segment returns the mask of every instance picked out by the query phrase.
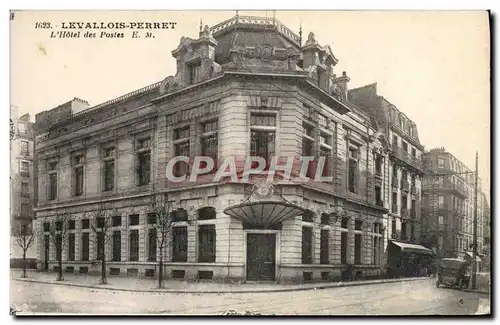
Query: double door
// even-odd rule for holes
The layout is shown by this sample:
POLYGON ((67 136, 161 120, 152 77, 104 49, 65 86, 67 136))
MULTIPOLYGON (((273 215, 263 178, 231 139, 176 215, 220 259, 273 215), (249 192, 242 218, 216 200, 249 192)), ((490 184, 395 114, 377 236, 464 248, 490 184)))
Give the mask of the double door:
POLYGON ((274 281, 276 276, 276 234, 257 234, 247 233, 247 280, 256 281, 274 281))

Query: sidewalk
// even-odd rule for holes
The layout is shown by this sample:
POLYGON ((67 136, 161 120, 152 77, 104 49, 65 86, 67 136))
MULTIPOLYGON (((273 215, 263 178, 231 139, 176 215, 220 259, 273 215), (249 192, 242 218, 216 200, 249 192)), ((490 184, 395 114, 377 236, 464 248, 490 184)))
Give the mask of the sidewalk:
POLYGON ((28 278, 21 278, 21 272, 11 272, 11 280, 39 283, 44 283, 77 287, 124 291, 147 292, 180 293, 201 293, 205 294, 234 293, 282 292, 291 291, 313 290, 338 287, 353 286, 399 282, 408 281, 422 281, 432 279, 427 277, 419 278, 408 278, 358 281, 346 282, 328 282, 286 285, 271 283, 260 283, 228 284, 208 282, 191 282, 172 280, 164 280, 165 289, 157 289, 157 280, 153 279, 108 276, 108 285, 99 285, 99 276, 64 274, 65 281, 56 281, 56 273, 34 273, 28 274, 28 278))
POLYGON ((476 284, 476 289, 464 289, 464 291, 480 293, 489 295, 491 290, 491 277, 490 273, 477 273, 476 284))

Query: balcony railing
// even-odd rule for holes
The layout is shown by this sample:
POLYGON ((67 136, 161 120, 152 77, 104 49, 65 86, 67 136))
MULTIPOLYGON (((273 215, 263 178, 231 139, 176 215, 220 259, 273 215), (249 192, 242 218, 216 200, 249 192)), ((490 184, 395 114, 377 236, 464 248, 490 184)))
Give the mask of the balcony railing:
POLYGON ((418 158, 413 156, 405 150, 397 145, 393 145, 392 148, 392 154, 406 163, 420 170, 423 168, 422 161, 418 158))
POLYGON ((377 206, 379 206, 383 207, 384 205, 384 201, 380 199, 376 199, 376 202, 375 202, 377 206))
POLYGON ((28 177, 30 176, 30 172, 28 171, 21 171, 20 174, 22 177, 28 177))

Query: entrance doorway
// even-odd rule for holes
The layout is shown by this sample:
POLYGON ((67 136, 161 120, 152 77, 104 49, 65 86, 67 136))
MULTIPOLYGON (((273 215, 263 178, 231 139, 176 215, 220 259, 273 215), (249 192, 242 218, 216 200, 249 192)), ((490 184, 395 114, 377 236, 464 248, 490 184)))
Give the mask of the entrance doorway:
POLYGON ((251 233, 247 233, 247 280, 256 281, 274 281, 276 276, 275 272, 276 262, 276 234, 251 233))

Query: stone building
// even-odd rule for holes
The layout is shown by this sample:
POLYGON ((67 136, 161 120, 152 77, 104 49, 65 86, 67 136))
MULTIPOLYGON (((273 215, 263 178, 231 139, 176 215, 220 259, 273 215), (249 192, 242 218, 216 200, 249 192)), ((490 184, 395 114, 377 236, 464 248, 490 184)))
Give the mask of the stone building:
POLYGON ((424 266, 429 261, 429 257, 432 253, 429 249, 420 245, 421 201, 421 187, 423 176, 422 156, 424 149, 423 145, 419 141, 417 125, 394 105, 385 98, 377 93, 377 84, 373 84, 350 90, 349 95, 351 102, 371 112, 375 121, 373 123, 377 129, 391 145, 391 149, 387 173, 390 178, 388 201, 390 212, 387 220, 388 236, 387 250, 389 268, 394 268, 396 272, 414 272, 408 263, 424 266))
MULTIPOLYGON (((95 237, 89 226, 93 223, 85 212, 96 210, 101 201, 116 212, 113 223, 113 238, 105 246, 109 270, 114 274, 156 275, 158 252, 150 227, 154 221, 147 217, 152 195, 162 194, 172 206, 173 223, 165 268, 167 277, 224 281, 269 280, 285 283, 339 278, 348 271, 358 277, 374 276, 384 271, 385 220, 390 200, 388 143, 373 125, 369 113, 348 101, 348 77, 345 72, 337 76, 334 71, 337 60, 329 46, 321 46, 311 32, 304 45, 301 37, 274 18, 243 17, 238 15, 211 28, 206 26, 196 38, 183 37, 172 54, 177 62, 176 75, 94 107, 79 98, 37 115, 37 163, 39 174, 37 225, 42 235, 38 248, 40 260, 51 270, 56 264, 54 246, 47 240, 46 223, 60 211, 74 215, 68 246, 63 253, 64 266, 74 271, 87 272, 94 270, 92 261, 98 258, 95 237), (263 158, 267 168, 273 166, 273 157, 287 157, 314 156, 306 175, 332 176, 330 181, 284 181, 278 173, 270 183, 264 181, 272 168, 268 168, 261 174, 244 181, 241 172, 247 156, 263 158), (167 169, 173 157, 213 156, 219 168, 227 158, 234 158, 238 178, 217 180, 212 172, 192 182, 173 183, 167 180, 167 169)), ((194 162, 192 158, 188 163, 178 161, 172 169, 176 177, 191 175, 194 162)), ((294 162, 292 176, 301 169, 294 162)))
MULTIPOLYGON (((451 153, 442 148, 436 148, 424 153, 424 159, 426 174, 423 191, 423 240, 430 246, 435 247, 438 256, 447 257, 470 257, 472 253, 474 214, 475 183, 474 172, 451 153)), ((477 226, 478 242, 478 253, 482 252, 484 240, 483 219, 484 210, 479 179, 477 204, 478 218, 477 226)))
MULTIPOLYGON (((34 152, 34 143, 33 122, 31 122, 29 113, 19 116, 19 109, 15 106, 11 106, 11 119, 13 123, 13 138, 10 142, 10 184, 11 190, 10 197, 11 217, 10 221, 11 229, 11 258, 22 258, 22 250, 16 242, 14 237, 23 233, 29 235, 32 233, 32 226, 33 210, 35 194, 34 187, 35 175, 33 166, 34 152)), ((30 249, 27 253, 28 257, 35 258, 34 249, 30 249)))
POLYGON ((12 107, 12 118, 15 128, 14 138, 10 141, 11 159, 10 165, 11 169, 11 231, 13 234, 20 231, 22 226, 26 225, 31 229, 31 220, 33 216, 32 210, 33 206, 33 190, 34 172, 33 168, 34 148, 34 143, 33 122, 30 121, 30 115, 26 114, 19 116, 17 107, 12 107))

